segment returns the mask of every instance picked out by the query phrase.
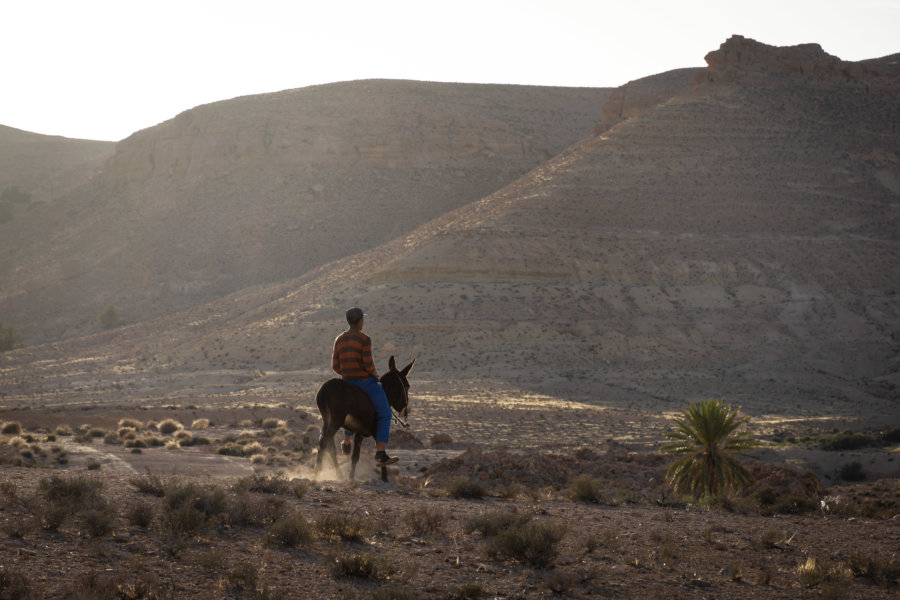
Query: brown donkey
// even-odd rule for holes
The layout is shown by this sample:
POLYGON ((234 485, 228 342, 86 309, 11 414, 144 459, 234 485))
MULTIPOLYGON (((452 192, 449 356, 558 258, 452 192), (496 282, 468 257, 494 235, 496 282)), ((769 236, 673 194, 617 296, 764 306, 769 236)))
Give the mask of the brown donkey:
MULTIPOLYGON (((342 428, 355 433, 353 450, 351 458, 350 479, 354 478, 362 441, 364 437, 374 436, 376 428, 376 416, 373 404, 363 390, 339 378, 333 378, 324 383, 317 393, 316 402, 323 419, 323 424, 316 464, 316 478, 321 472, 326 453, 340 478, 341 474, 337 460, 334 436, 342 428)), ((394 355, 389 358, 389 371, 380 377, 380 381, 396 419, 405 427, 403 420, 409 415, 408 376, 415 362, 415 358, 402 370, 397 370, 394 355)), ((387 466, 381 466, 381 480, 387 482, 387 466)))

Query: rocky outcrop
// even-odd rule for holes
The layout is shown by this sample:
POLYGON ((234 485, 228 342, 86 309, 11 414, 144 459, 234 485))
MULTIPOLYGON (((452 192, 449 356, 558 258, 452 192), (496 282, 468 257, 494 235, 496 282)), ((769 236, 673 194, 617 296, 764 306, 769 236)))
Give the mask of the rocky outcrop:
POLYGON ((707 54, 705 58, 709 68, 696 76, 695 82, 727 80, 735 80, 752 73, 777 74, 798 77, 810 77, 841 82, 859 82, 881 78, 897 80, 900 76, 900 54, 879 59, 857 62, 844 61, 824 51, 819 44, 812 43, 781 47, 771 46, 736 34, 723 43, 720 48, 707 54))

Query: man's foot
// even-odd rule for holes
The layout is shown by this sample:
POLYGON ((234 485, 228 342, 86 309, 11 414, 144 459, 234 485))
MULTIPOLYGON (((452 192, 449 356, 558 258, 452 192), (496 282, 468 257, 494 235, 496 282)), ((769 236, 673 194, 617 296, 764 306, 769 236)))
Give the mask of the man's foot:
POLYGON ((385 466, 396 463, 399 459, 396 457, 389 457, 385 451, 378 451, 375 455, 375 459, 376 465, 381 466, 385 466))
POLYGON ((344 441, 342 441, 340 445, 342 451, 344 455, 350 455, 352 448, 352 447, 351 443, 344 441))

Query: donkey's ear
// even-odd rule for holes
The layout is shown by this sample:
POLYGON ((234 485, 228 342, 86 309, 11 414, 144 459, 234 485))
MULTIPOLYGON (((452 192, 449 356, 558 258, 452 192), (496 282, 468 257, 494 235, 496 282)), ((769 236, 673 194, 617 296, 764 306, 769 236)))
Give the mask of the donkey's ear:
POLYGON ((413 367, 416 361, 415 357, 401 372, 401 373, 404 377, 407 376, 413 367))
POLYGON ((392 371, 396 371, 396 364, 395 359, 393 355, 391 355, 389 359, 389 370, 392 371))

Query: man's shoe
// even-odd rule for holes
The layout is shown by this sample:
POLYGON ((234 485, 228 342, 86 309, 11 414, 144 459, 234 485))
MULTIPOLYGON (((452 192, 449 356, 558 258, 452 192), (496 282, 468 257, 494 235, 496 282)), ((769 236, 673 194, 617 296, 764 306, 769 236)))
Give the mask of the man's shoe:
POLYGON ((344 455, 350 455, 352 449, 352 445, 348 442, 344 441, 342 441, 340 445, 342 451, 344 455))
POLYGON ((378 451, 375 455, 375 461, 377 466, 386 466, 398 462, 398 457, 389 457, 385 451, 378 451))

